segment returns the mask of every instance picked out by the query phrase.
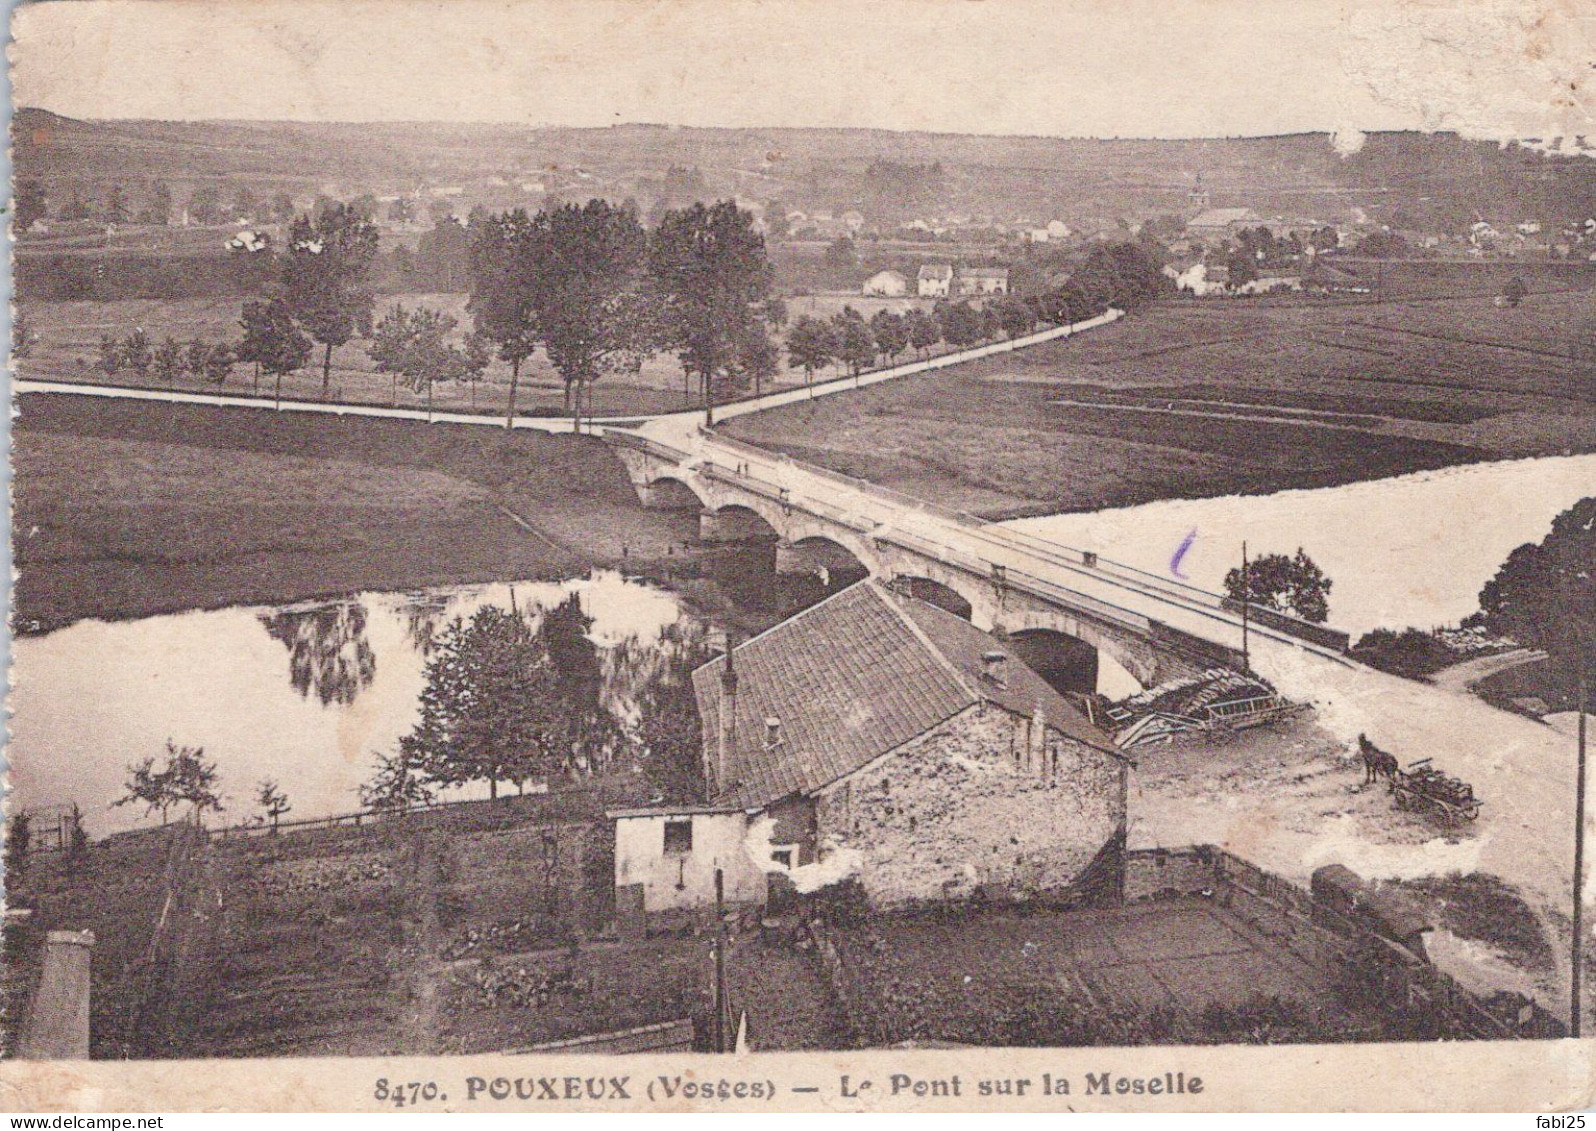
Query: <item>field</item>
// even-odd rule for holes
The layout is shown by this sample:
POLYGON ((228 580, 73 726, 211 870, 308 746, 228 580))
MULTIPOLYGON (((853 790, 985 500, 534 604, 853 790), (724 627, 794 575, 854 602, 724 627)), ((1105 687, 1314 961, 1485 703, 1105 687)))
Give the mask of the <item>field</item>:
POLYGON ((1533 294, 1517 309, 1496 308, 1489 297, 1375 304, 1169 300, 1094 332, 911 381, 898 382, 738 419, 726 427, 735 436, 913 493, 994 517, 1129 505, 1175 496, 1202 497, 1329 485, 1481 460, 1589 451, 1596 447, 1596 385, 1568 357, 1571 329, 1596 313, 1596 291, 1533 294))
POLYGON ((604 562, 647 563, 693 536, 692 520, 641 509, 618 461, 595 439, 465 426, 341 418, 25 394, 14 437, 16 561, 15 624, 23 632, 44 631, 82 617, 119 618, 238 603, 272 603, 354 591, 569 575, 604 562))

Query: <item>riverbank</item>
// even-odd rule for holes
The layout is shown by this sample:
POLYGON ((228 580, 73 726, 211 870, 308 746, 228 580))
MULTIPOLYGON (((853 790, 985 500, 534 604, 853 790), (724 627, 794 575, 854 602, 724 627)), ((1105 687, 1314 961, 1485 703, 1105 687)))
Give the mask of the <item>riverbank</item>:
POLYGON ((39 633, 88 617, 113 620, 238 604, 273 604, 354 592, 568 576, 596 566, 619 565, 642 572, 677 562, 697 530, 693 515, 643 510, 621 466, 596 438, 466 427, 24 393, 13 432, 15 589, 14 624, 19 633, 39 633))

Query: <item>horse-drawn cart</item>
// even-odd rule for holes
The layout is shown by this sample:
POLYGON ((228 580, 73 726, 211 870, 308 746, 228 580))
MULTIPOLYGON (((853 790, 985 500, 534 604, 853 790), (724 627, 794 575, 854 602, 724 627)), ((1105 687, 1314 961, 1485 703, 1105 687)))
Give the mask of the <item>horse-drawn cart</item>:
POLYGON ((1449 824, 1458 824, 1475 820, 1479 815, 1482 804, 1469 784, 1441 772, 1428 765, 1429 758, 1411 764, 1406 771, 1398 769, 1390 776, 1390 788, 1399 809, 1436 815, 1449 824))

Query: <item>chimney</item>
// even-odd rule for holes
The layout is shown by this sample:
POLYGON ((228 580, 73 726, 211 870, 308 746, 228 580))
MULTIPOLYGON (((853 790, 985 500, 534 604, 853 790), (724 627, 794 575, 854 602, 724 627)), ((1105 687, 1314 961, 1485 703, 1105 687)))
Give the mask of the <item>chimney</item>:
POLYGON ((782 745, 783 741, 780 717, 767 717, 766 722, 766 736, 764 746, 767 751, 772 750, 782 745))
POLYGON ((728 635, 727 644, 726 664, 721 676, 721 694, 719 704, 718 737, 715 754, 715 763, 709 784, 712 795, 726 787, 730 759, 735 750, 736 706, 738 679, 734 666, 735 640, 728 635))
POLYGON ((999 650, 993 650, 982 653, 983 668, 982 677, 998 687, 1007 687, 1007 654, 999 650))

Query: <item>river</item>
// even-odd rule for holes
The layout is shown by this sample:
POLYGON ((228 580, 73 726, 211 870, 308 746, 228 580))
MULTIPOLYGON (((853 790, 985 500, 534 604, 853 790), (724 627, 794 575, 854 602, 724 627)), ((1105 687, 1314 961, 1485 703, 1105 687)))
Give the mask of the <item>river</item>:
POLYGON ((1480 590, 1517 546, 1545 538, 1555 516, 1596 491, 1596 454, 1468 465, 1329 488, 1221 498, 1164 501, 1126 508, 1016 520, 1006 525, 1213 591, 1221 590, 1226 572, 1240 564, 1243 540, 1251 555, 1304 549, 1331 580, 1329 624, 1357 636, 1377 627, 1451 626, 1477 609, 1480 590))
POLYGON ((566 581, 460 587, 416 593, 363 593, 344 599, 275 607, 238 607, 117 622, 82 621, 43 636, 14 640, 12 741, 7 752, 16 803, 29 808, 77 803, 91 836, 151 824, 139 805, 114 807, 129 765, 162 753, 167 742, 201 747, 218 768, 227 824, 254 816, 254 794, 263 778, 277 780, 294 807, 285 820, 323 816, 358 809, 358 786, 371 775, 376 753, 389 753, 414 724, 424 683, 427 643, 436 630, 485 604, 530 609, 550 607, 574 592, 593 622, 588 636, 599 646, 607 704, 623 718, 635 713, 634 693, 673 642, 672 626, 683 632, 706 627, 671 591, 608 571, 566 581))

